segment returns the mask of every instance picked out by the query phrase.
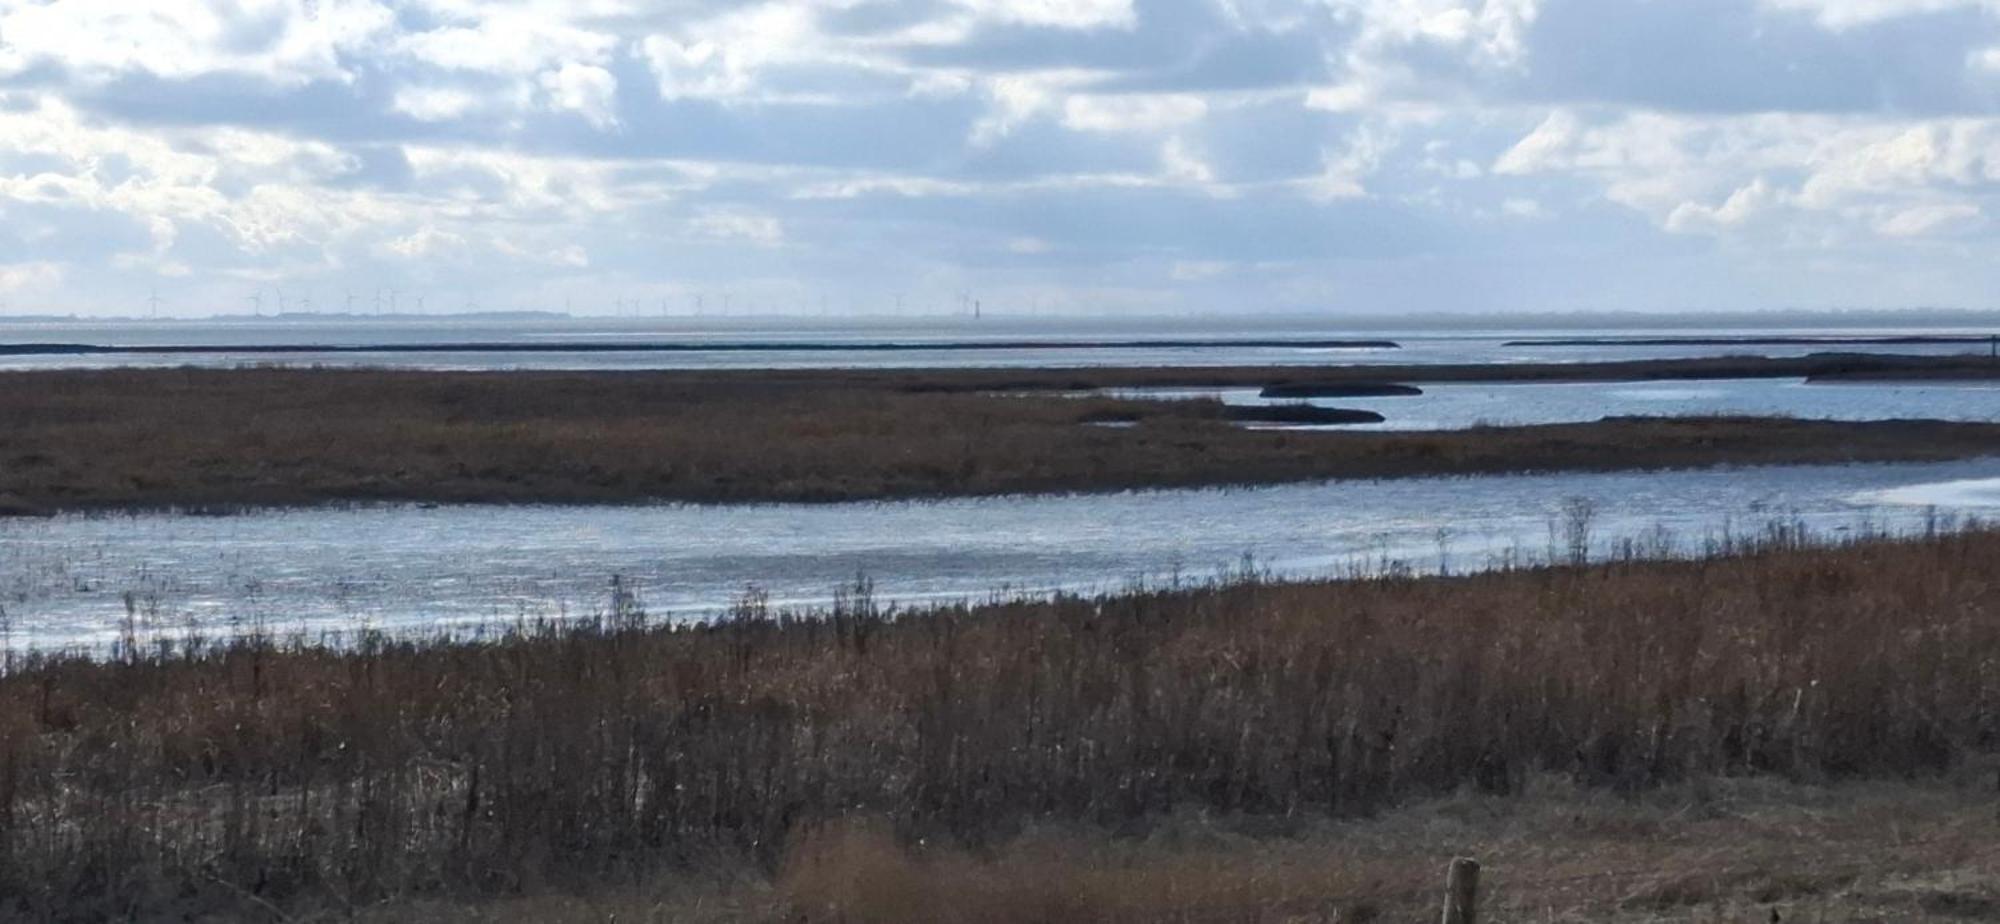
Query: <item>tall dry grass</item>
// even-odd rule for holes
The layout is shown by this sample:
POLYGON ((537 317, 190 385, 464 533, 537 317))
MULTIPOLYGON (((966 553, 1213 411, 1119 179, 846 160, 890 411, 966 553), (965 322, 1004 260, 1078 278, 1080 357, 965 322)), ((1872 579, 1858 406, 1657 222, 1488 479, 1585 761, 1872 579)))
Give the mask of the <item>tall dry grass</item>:
POLYGON ((1229 587, 913 612, 884 611, 860 592, 817 618, 797 619, 747 603, 732 619, 700 627, 649 627, 634 604, 584 626, 529 628, 485 644, 366 641, 338 651, 253 639, 190 651, 163 645, 104 661, 49 657, 13 663, 0 689, 0 914, 83 918, 145 910, 364 903, 393 896, 521 893, 635 883, 673 866, 778 865, 799 833, 847 816, 878 817, 898 837, 979 848, 1051 819, 1119 832, 1187 811, 1269 818, 1348 816, 1459 788, 1507 794, 1538 773, 1622 791, 1719 774, 1814 779, 1935 775, 1994 748, 2000 725, 2000 535, 1978 533, 1835 549, 1775 548, 1719 560, 1549 569, 1458 578, 1229 587))

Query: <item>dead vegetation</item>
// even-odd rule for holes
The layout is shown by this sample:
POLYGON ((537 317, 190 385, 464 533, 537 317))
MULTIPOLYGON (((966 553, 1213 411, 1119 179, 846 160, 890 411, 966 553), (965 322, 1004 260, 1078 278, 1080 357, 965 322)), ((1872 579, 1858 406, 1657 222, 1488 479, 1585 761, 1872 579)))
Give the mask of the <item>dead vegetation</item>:
MULTIPOLYGON (((2000 425, 1912 421, 1865 423, 1755 419, 1625 419, 1583 424, 1429 433, 1249 431, 1228 422, 1229 410, 1213 401, 1148 402, 1010 395, 958 389, 971 380, 955 373, 444 373, 355 370, 181 369, 8 374, 0 391, 0 514, 84 509, 293 505, 379 500, 460 502, 819 501, 1265 483, 1312 479, 1853 461, 1932 460, 2000 453, 2000 425)), ((1105 370, 1090 374, 1126 379, 1133 371, 1105 370)), ((1041 374, 1043 385, 1063 380, 1061 371, 1041 374)))
MULTIPOLYGON (((1974 533, 1821 550, 1784 540, 1722 560, 1558 568, 1457 578, 1221 587, 912 612, 881 610, 861 587, 830 612, 795 620, 748 600, 730 620, 698 627, 651 626, 628 595, 596 622, 529 627, 481 644, 364 639, 340 651, 253 637, 222 645, 166 639, 103 659, 16 659, 0 686, 0 914, 57 918, 406 907, 412 902, 664 900, 643 890, 668 879, 730 906, 822 920, 922 920, 950 896, 956 920, 1114 919, 1339 920, 1394 912, 1403 887, 1430 889, 1437 858, 1462 849, 1551 878, 1638 866, 1675 843, 1679 877, 1588 887, 1551 906, 1662 915, 1718 901, 1798 901, 1871 889, 1872 901, 1988 909, 1990 882, 1942 896, 1889 878, 1839 877, 1766 851, 1767 868, 1745 874, 1730 839, 1661 840, 1677 823, 1641 814, 1578 815, 1588 837, 1538 853, 1536 837, 1433 832, 1380 855, 1344 825, 1397 807, 1465 792, 1465 813, 1497 811, 1556 779, 1600 801, 1748 779, 1825 783, 1982 775, 2000 728, 2000 535, 1974 533), (1187 818, 1206 819, 1241 838, 1194 842, 1190 854, 1148 852, 1187 818)), ((1842 826, 1895 840, 1895 813, 1865 814, 1836 797, 1773 844, 1842 826)), ((1970 864, 1991 844, 1981 813, 1950 832, 1970 864)))

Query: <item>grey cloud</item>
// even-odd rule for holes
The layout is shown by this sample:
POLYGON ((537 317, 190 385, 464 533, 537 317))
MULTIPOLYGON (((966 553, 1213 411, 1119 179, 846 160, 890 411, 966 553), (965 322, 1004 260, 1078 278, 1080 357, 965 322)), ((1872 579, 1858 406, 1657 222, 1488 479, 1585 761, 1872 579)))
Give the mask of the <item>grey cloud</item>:
POLYGON ((1345 134, 1361 121, 1353 115, 1305 109, 1290 99, 1259 106, 1221 110, 1208 117, 1197 137, 1200 156, 1216 171, 1220 180, 1233 183, 1256 183, 1305 177, 1320 172, 1325 152, 1345 144, 1345 134))
POLYGON ((2000 40, 2000 19, 1970 9, 1914 14, 1831 32, 1803 13, 1773 13, 1747 0, 1680 0, 1671 4, 1640 0, 1548 0, 1531 30, 1528 72, 1512 90, 1522 96, 1545 101, 1617 103, 1699 112, 1775 111, 1949 113, 1995 111, 1998 86, 1979 86, 1966 69, 1970 53, 2000 40))
POLYGON ((890 33, 921 24, 932 19, 936 14, 936 4, 927 0, 875 0, 847 7, 831 9, 820 14, 819 21, 821 28, 835 35, 848 36, 872 36, 890 33))
POLYGON ((907 47, 902 54, 908 62, 919 66, 964 68, 996 72, 1071 68, 1136 73, 1167 71, 1194 64, 1213 35, 1233 30, 1233 25, 1209 4, 1182 0, 1134 0, 1136 21, 1132 28, 1108 28, 1084 31, 1055 29, 1016 24, 991 24, 977 31, 965 41, 952 45, 924 45, 907 47))

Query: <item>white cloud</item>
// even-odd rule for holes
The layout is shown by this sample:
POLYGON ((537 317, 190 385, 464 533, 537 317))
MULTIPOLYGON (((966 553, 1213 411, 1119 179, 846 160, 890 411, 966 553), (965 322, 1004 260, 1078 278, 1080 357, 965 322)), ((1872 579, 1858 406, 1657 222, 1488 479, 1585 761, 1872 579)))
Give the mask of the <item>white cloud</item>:
POLYGON ((741 93, 750 86, 750 77, 746 68, 730 59, 727 52, 713 41, 684 42, 668 36, 647 36, 639 46, 657 77, 659 94, 666 99, 727 97, 741 93))
POLYGON ((1161 170, 1167 178, 1176 182, 1204 185, 1214 182, 1215 174, 1214 168, 1190 151, 1183 139, 1177 137, 1168 139, 1161 147, 1161 170))
POLYGON ((539 81, 548 98, 550 106, 556 110, 575 112, 599 129, 614 127, 618 121, 614 108, 617 85, 616 78, 607 70, 597 66, 568 62, 556 69, 540 74, 539 81))
POLYGON ((53 262, 42 262, 0 264, 0 293, 10 293, 44 291, 51 289, 64 279, 64 270, 53 262))
POLYGON ((1209 110, 1202 98, 1186 94, 1156 95, 1074 95, 1065 100, 1062 123, 1073 130, 1101 132, 1154 132, 1181 127, 1200 120, 1209 110))
POLYGON ((392 110, 420 121, 437 122, 460 119, 482 108, 482 97, 470 91, 449 87, 427 87, 412 86, 400 88, 396 93, 391 104, 392 110))
POLYGON ((295 85, 318 79, 349 79, 352 75, 343 58, 369 48, 392 28, 394 16, 387 6, 368 0, 245 0, 233 3, 206 3, 195 0, 152 0, 140 4, 116 0, 54 0, 50 2, 0 2, 0 75, 43 64, 58 66, 90 80, 105 80, 135 71, 175 79, 215 73, 249 74, 280 84, 295 85))
POLYGON ((407 258, 432 258, 464 252, 468 246, 467 240, 459 234, 440 230, 434 226, 426 225, 407 235, 387 241, 386 249, 397 256, 407 258))
POLYGON ((401 36, 395 47, 410 59, 445 70, 527 77, 569 62, 601 63, 618 44, 617 36, 569 24, 556 12, 522 8, 496 7, 484 10, 472 22, 449 25, 401 36))
MULTIPOLYGON (((1735 262, 1698 274, 1718 302, 1772 285, 1730 289, 1729 267, 1879 265, 1883 279, 1920 266, 1938 301, 1984 297, 1981 268, 1951 261, 1992 246, 2000 197, 2000 0, 1568 0, 1227 0, 1160 7, 1119 0, 752 0, 646 4, 623 0, 156 0, 0 0, 0 150, 0 257, 15 280, 92 303, 130 304, 131 288, 370 279, 484 290, 483 301, 611 281, 726 290, 739 277, 777 291, 868 289, 886 275, 998 290, 1032 286, 1058 304, 1172 304, 1176 288, 1246 267, 1287 267, 1235 278, 1259 304, 1319 305, 1369 278, 1390 303, 1402 287, 1476 305, 1511 286, 1481 286, 1479 260, 1500 246, 1579 262, 1572 291, 1620 291, 1631 271, 1700 252, 1675 235, 1708 235, 1735 262), (1603 62, 1625 46, 1575 33, 1579 23, 1610 33, 1629 16, 1685 55, 1603 62), (1715 55, 1746 48, 1811 73, 1803 91, 1705 78, 1763 70, 1715 55), (1949 28, 1892 20, 1945 11, 1949 28), (1408 270, 1458 261, 1459 273, 1408 270)), ((1818 291, 1865 301, 1851 280, 1818 291)))
POLYGON ((1091 74, 1073 71, 1043 71, 1021 74, 1004 74, 990 78, 986 83, 986 90, 990 103, 988 113, 974 125, 969 141, 975 145, 986 145, 1006 136, 1019 126, 1059 106, 1066 88, 1088 80, 1091 74))
POLYGON ((784 242, 783 224, 773 217, 740 209, 709 209, 695 216, 687 222, 688 231, 695 237, 712 240, 745 242, 763 247, 772 247, 784 242))
POLYGON ((1666 230, 1679 233, 1721 230, 1742 226, 1756 217, 1781 204, 1782 196, 1760 177, 1749 184, 1735 190, 1720 206, 1710 207, 1699 203, 1687 202, 1675 207, 1665 219, 1666 230))
POLYGON ((1970 229, 1984 223, 1982 210, 1977 206, 1966 203, 1942 203, 1916 206, 1897 211, 1883 219, 1876 227, 1879 232, 1890 237, 1915 237, 1970 229))
MULTIPOLYGON (((660 96, 668 100, 685 98, 753 102, 781 95, 762 86, 768 75, 791 68, 828 66, 864 71, 888 67, 872 50, 830 40, 821 34, 813 6, 789 2, 764 2, 732 7, 720 15, 687 23, 674 30, 647 35, 635 46, 655 75, 660 96)), ((838 102, 837 98, 821 96, 819 102, 838 102)))
POLYGON ((1993 0, 1759 0, 1763 5, 1778 10, 1808 13, 1830 28, 1840 29, 1908 16, 1956 9, 1995 10, 2000 8, 1993 0))
POLYGON ((1128 28, 1136 23, 1136 14, 1131 0, 957 0, 958 5, 983 18, 1000 22, 1071 29, 1128 28))
POLYGON ((1368 193, 1365 183, 1381 166, 1384 159, 1395 146, 1395 140, 1380 130, 1363 125, 1351 133, 1344 150, 1322 153, 1322 170, 1318 175, 1306 179, 1302 185, 1311 198, 1320 202, 1367 197, 1368 193))
POLYGON ((1233 267, 1230 263, 1223 261, 1177 261, 1172 264, 1169 274, 1172 279, 1178 282, 1197 282, 1209 280, 1228 273, 1233 267))
POLYGON ((1511 146, 1492 166, 1493 172, 1501 174, 1527 174, 1562 165, 1579 136, 1580 126, 1576 117, 1568 111, 1558 110, 1549 115, 1534 130, 1511 146))

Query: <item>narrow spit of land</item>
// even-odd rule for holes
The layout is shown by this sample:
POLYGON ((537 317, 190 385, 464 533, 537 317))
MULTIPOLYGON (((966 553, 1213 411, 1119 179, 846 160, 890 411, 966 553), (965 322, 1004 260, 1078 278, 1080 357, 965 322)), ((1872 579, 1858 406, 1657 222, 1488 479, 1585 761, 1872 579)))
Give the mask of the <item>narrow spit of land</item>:
POLYGON ((1911 334, 1898 335, 1841 336, 1837 335, 1759 336, 1755 335, 1710 336, 1536 338, 1508 341, 1502 346, 1515 347, 1665 346, 1834 346, 1986 345, 1996 341, 1995 335, 1970 335, 1911 334))
MULTIPOLYGON (((305 505, 375 500, 458 502, 829 501, 1269 483, 1315 479, 1866 461, 1932 461, 2000 453, 2000 425, 1915 420, 1860 423, 1752 418, 1614 418, 1594 423, 1415 433, 1245 430, 1220 402, 1115 400, 1006 392, 1157 384, 1280 383, 1381 380, 1391 367, 1317 369, 844 372, 467 373, 329 369, 123 370, 9 373, 0 392, 0 509, 17 514, 66 510, 305 505)), ((1547 368, 1480 367, 1481 375, 1542 381, 1547 368)), ((1655 363, 1653 374, 1675 377, 1722 361, 1655 363)), ((1796 362, 1745 360, 1733 371, 1777 365, 1798 372, 1796 362)), ((1570 376, 1610 374, 1611 368, 1568 367, 1570 376)), ((1633 364, 1606 364, 1629 378, 1633 364)))
POLYGON ((797 373, 799 381, 830 381, 934 391, 1031 391, 1179 387, 1202 388, 1281 386, 1286 389, 1364 385, 1447 383, 1557 383, 1796 378, 1820 380, 1915 377, 1940 379, 2000 377, 2000 360, 1977 354, 1935 356, 1844 352, 1827 352, 1795 357, 1731 356, 1589 362, 1433 364, 1415 363, 1377 363, 1324 366, 1265 366, 1030 369, 975 369, 812 371, 797 373))
POLYGON ((365 344, 206 344, 106 345, 78 343, 0 343, 0 356, 163 355, 216 354, 254 356, 439 353, 444 354, 499 353, 551 354, 754 352, 843 352, 866 353, 1012 351, 1269 348, 1284 349, 1399 349, 1399 343, 1387 340, 1265 338, 1261 339, 1033 339, 870 341, 815 340, 615 341, 461 341, 365 344))
POLYGON ((0 918, 133 919, 595 920, 976 922, 1412 920, 1433 909, 1444 859, 1469 852, 1487 863, 1492 916, 1505 921, 1816 920, 1815 911, 1868 909, 1868 920, 1991 916, 2000 902, 1991 806, 2000 694, 2000 534, 1971 533, 1821 548, 1781 531, 1728 557, 1686 562, 1625 562, 1432 579, 1231 586, 903 612, 878 609, 862 587, 832 612, 782 614, 748 603, 723 623, 679 627, 652 622, 628 599, 601 620, 520 629, 484 643, 362 642, 336 650, 267 639, 138 645, 107 660, 16 658, 0 676, 0 918))

